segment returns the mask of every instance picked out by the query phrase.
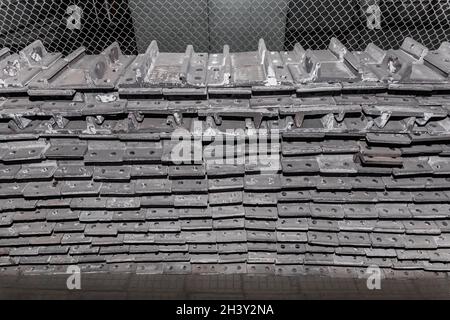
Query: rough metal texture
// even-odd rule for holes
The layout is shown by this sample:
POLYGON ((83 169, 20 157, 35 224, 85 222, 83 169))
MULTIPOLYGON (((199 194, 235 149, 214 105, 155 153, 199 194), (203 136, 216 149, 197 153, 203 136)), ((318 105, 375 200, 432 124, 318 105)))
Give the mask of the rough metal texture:
POLYGON ((432 52, 408 38, 400 50, 382 51, 371 45, 365 53, 349 52, 334 38, 327 51, 310 51, 298 46, 291 52, 268 52, 262 40, 256 52, 230 53, 226 47, 222 55, 196 53, 189 46, 184 54, 161 53, 154 42, 145 54, 136 58, 123 55, 115 44, 97 56, 85 55, 81 50, 48 66, 28 83, 12 86, 5 85, 0 114, 0 269, 6 273, 64 273, 68 265, 79 264, 84 271, 99 272, 105 271, 178 274, 192 273, 315 274, 362 277, 366 267, 375 265, 383 269, 386 277, 431 276, 446 275, 450 267, 450 184, 449 148, 448 42, 432 52), (233 163, 220 163, 211 147, 222 137, 230 137, 237 148, 233 163), (173 138, 180 132, 193 149, 176 162, 172 154, 180 145, 173 138), (270 159, 261 149, 269 135, 270 159), (262 156, 257 162, 246 161, 253 155, 262 156), (251 147, 255 137, 259 138, 256 150, 251 147))

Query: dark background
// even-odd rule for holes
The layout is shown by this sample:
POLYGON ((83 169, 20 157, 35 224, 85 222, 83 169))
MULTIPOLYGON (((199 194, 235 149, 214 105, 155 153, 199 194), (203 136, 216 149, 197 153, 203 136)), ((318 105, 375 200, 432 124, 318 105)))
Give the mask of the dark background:
POLYGON ((84 45, 90 53, 98 53, 114 41, 118 41, 125 54, 142 53, 152 39, 157 39, 162 51, 182 51, 187 44, 194 44, 196 51, 218 51, 224 43, 230 44, 233 51, 255 50, 258 38, 264 36, 270 50, 290 50, 297 41, 307 48, 319 49, 326 47, 331 37, 336 36, 351 50, 363 50, 370 41, 384 48, 398 47, 406 36, 411 36, 431 49, 436 49, 442 41, 450 39, 450 0, 378 0, 382 15, 382 30, 367 29, 363 4, 375 0, 170 0, 2 0, 0 8, 0 47, 9 47, 15 52, 38 38, 52 51, 60 51, 66 54, 84 45), (66 25, 68 15, 66 11, 67 7, 75 4, 83 9, 82 30, 69 30, 66 25))

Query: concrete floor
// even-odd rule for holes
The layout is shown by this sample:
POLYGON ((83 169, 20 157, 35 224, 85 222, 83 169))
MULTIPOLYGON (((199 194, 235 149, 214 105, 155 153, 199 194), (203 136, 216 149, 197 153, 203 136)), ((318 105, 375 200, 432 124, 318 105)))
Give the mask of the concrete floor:
POLYGON ((450 279, 446 278, 436 279, 401 279, 397 280, 387 279, 381 281, 381 290, 372 291, 367 289, 366 279, 343 279, 313 276, 282 277, 278 276, 218 275, 210 276, 188 275, 147 275, 125 274, 83 274, 81 280, 81 290, 72 291, 68 290, 66 285, 67 275, 38 276, 34 275, 0 275, 0 299, 154 299, 190 299, 194 300, 203 299, 255 299, 259 300, 278 299, 425 299, 450 299, 450 279))

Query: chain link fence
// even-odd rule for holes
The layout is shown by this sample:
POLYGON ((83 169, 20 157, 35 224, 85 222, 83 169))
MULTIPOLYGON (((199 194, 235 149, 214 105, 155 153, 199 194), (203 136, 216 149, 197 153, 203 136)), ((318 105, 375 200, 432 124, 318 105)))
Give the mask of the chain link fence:
POLYGON ((325 49, 332 37, 337 37, 351 50, 363 50, 371 41, 383 48, 398 47, 406 36, 412 37, 431 49, 437 48, 442 41, 448 41, 450 37, 450 0, 82 0, 0 0, 0 47, 8 47, 14 51, 19 50, 36 39, 41 39, 49 50, 62 52, 66 54, 81 46, 85 46, 89 53, 98 53, 116 40, 126 54, 143 53, 153 39, 157 40, 161 51, 184 51, 187 44, 193 44, 197 52, 221 52, 224 44, 229 44, 232 51, 256 50, 259 38, 265 38, 269 50, 289 50, 298 42, 306 48, 325 49))

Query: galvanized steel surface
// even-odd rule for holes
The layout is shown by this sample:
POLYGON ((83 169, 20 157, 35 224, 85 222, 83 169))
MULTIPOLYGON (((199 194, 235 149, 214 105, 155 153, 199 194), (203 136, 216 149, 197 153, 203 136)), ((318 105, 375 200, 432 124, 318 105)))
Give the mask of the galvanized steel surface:
POLYGON ((190 45, 184 54, 160 52, 155 42, 139 57, 123 55, 115 43, 98 55, 88 55, 81 49, 66 57, 50 54, 37 41, 17 57, 6 55, 1 61, 18 76, 36 69, 36 75, 10 82, 10 75, 3 75, 0 120, 0 269, 2 273, 64 273, 69 265, 77 265, 87 272, 134 272, 147 274, 236 273, 288 275, 309 274, 361 277, 368 266, 379 266, 386 277, 446 277, 450 267, 450 168, 448 164, 450 149, 448 43, 433 52, 411 39, 406 39, 401 49, 384 51, 372 45, 364 52, 350 52, 337 39, 333 39, 328 50, 317 51, 305 50, 299 45, 290 52, 270 52, 262 39, 254 52, 232 53, 226 46, 221 54, 196 53, 190 45), (177 160, 172 156, 179 145, 175 137, 181 132, 192 150, 177 160), (234 145, 231 162, 220 163, 217 147, 230 142, 234 145), (250 162, 251 155, 262 161, 250 162))

